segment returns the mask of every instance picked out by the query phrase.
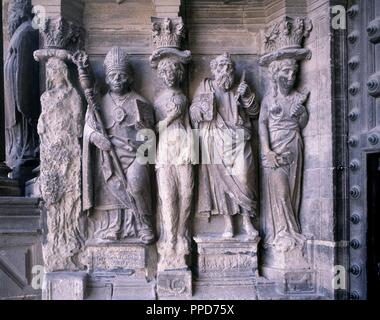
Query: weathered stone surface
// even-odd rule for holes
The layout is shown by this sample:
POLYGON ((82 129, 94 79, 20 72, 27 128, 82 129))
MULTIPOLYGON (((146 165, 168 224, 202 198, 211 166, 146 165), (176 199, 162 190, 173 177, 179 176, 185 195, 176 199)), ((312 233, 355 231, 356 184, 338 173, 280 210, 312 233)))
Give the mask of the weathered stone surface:
POLYGON ((139 238, 142 243, 149 244, 155 241, 155 237, 152 224, 152 207, 150 173, 148 165, 137 158, 139 148, 144 140, 138 138, 138 130, 149 130, 153 125, 153 112, 147 101, 132 89, 133 78, 127 52, 119 47, 113 47, 107 55, 104 62, 106 81, 109 86, 109 92, 99 101, 95 89, 87 53, 78 51, 73 58, 73 62, 77 65, 80 77, 81 84, 89 104, 84 131, 83 154, 83 210, 89 211, 89 238, 95 241, 103 242, 119 240, 129 238, 139 238))
POLYGON ((86 289, 87 273, 79 272, 52 272, 45 275, 43 295, 43 300, 84 300, 86 295, 86 289))
MULTIPOLYGON (((295 54, 297 58, 309 57, 309 51, 313 52, 311 59, 303 62, 297 77, 301 97, 306 93, 304 88, 311 89, 310 96, 298 103, 307 110, 310 117, 309 122, 300 135, 305 146, 294 153, 305 157, 289 168, 295 169, 280 176, 289 180, 292 175, 305 180, 289 193, 293 205, 285 204, 285 223, 280 219, 273 219, 274 230, 295 221, 291 241, 286 238, 273 252, 270 245, 263 248, 258 257, 239 255, 240 246, 250 253, 254 250, 241 244, 228 244, 216 249, 216 244, 210 245, 207 263, 208 275, 192 279, 192 299, 304 299, 335 298, 336 291, 331 286, 333 275, 332 267, 338 263, 337 257, 343 257, 344 264, 350 264, 344 258, 347 245, 340 247, 336 241, 347 234, 347 218, 337 203, 345 206, 346 149, 335 150, 335 145, 344 145, 346 128, 345 66, 336 55, 333 63, 330 58, 332 50, 331 37, 336 40, 336 33, 330 34, 330 3, 324 0, 306 1, 205 1, 193 0, 184 2, 189 40, 188 45, 194 56, 182 87, 173 89, 169 84, 181 65, 189 63, 189 54, 185 51, 159 48, 183 39, 177 14, 181 4, 179 0, 155 1, 153 7, 151 0, 108 1, 103 0, 63 1, 58 0, 48 4, 42 0, 35 0, 33 4, 44 4, 49 16, 60 14, 73 20, 87 29, 86 45, 99 85, 99 96, 108 96, 109 71, 103 68, 104 55, 115 45, 126 48, 131 55, 128 59, 135 72, 133 85, 145 97, 160 111, 171 108, 169 101, 174 100, 179 107, 188 106, 186 100, 195 101, 199 97, 196 89, 209 72, 209 65, 223 50, 232 53, 237 77, 233 82, 237 84, 245 69, 245 82, 254 94, 257 102, 272 95, 272 76, 259 69, 259 55, 265 53, 267 62, 295 54), (276 27, 286 14, 308 16, 316 27, 304 44, 309 50, 298 47, 291 50, 271 46, 268 57, 264 43, 266 26, 276 27), (309 233, 316 242, 314 259, 303 256, 302 249, 309 233), (158 40, 151 37, 150 18, 153 13, 165 22, 157 31, 158 40), (255 270, 261 270, 270 280, 252 275, 250 270, 243 267, 256 263, 255 270), (169 74, 166 78, 151 70, 150 66, 157 67, 162 62, 161 71, 169 74), (170 30, 175 30, 178 37, 170 37, 170 30), (229 252, 234 252, 235 261, 230 259, 229 252), (175 22, 171 25, 165 17, 169 17, 175 22), (153 59, 148 59, 154 47, 153 59), (338 192, 342 199, 333 198, 338 192)), ((192 260, 197 267, 197 245, 190 249, 191 232, 190 223, 192 212, 186 209, 194 205, 190 192, 180 192, 193 182, 191 165, 182 167, 164 167, 155 174, 158 184, 156 189, 153 172, 147 171, 151 179, 132 174, 146 190, 150 185, 154 192, 137 204, 148 204, 152 210, 151 218, 161 202, 166 209, 158 213, 157 232, 161 237, 158 248, 151 246, 146 248, 140 243, 135 218, 140 216, 126 206, 118 210, 95 206, 90 208, 85 230, 89 237, 86 248, 82 247, 80 251, 90 252, 91 260, 86 299, 163 299, 164 294, 156 293, 169 288, 164 280, 168 269, 187 268, 192 260), (129 239, 129 248, 124 247, 125 238, 129 239)), ((260 168, 265 171, 255 201, 262 203, 253 222, 256 227, 261 223, 266 227, 259 231, 266 243, 273 208, 283 200, 284 180, 277 180, 279 171, 289 167, 282 164, 275 174, 261 163, 260 168), (273 188, 269 202, 266 186, 270 184, 273 188)), ((197 216, 194 225, 194 234, 230 235, 232 209, 223 216, 197 216)), ((100 138, 89 142, 90 159, 87 169, 102 179, 104 167, 99 159, 108 152, 98 151, 108 143, 100 138)), ((258 155, 260 147, 257 120, 252 116, 250 128, 254 173, 247 176, 248 185, 258 180, 258 155)), ((63 54, 55 50, 65 38, 54 37, 54 31, 46 43, 50 48, 44 53, 48 56, 72 61, 71 53, 63 54)), ((252 225, 249 217, 239 215, 234 218, 233 240, 239 240, 252 225)), ((97 199, 110 197, 111 193, 106 185, 86 183, 84 190, 97 199)), ((114 111, 103 107, 114 103, 110 100, 96 104, 101 118, 105 117, 107 127, 114 111)), ((285 109, 293 110, 297 95, 295 91, 278 104, 285 109)), ((126 149, 124 143, 114 143, 114 130, 106 127, 107 137, 119 150, 126 149)), ((194 175, 195 186, 194 193, 198 200, 209 196, 198 189, 199 177, 194 175)), ((353 128, 369 117, 361 109, 358 119, 349 123, 353 128)), ((372 148, 366 133, 358 140, 361 147, 372 148)), ((211 104, 210 96, 203 92, 200 97, 201 104, 211 104)), ((271 142, 270 147, 277 150, 282 161, 286 152, 271 142)), ((359 211, 358 203, 365 203, 362 185, 362 197, 354 202, 352 208, 359 211)), ((364 228, 361 222, 348 228, 354 233, 364 228)), ((138 110, 142 105, 128 104, 123 111, 138 110)), ((128 172, 130 168, 122 155, 121 171, 128 172)), ((365 39, 357 38, 355 45, 348 50, 358 49, 365 39)), ((354 251, 352 258, 358 263, 361 249, 354 251)), ((203 119, 212 119, 213 111, 210 107, 203 119)), ((361 89, 354 97, 361 98, 367 91, 361 89)), ((340 46, 344 46, 344 33, 340 32, 340 46)), ((361 60, 356 70, 363 70, 365 64, 361 60)), ((162 145, 163 132, 159 132, 158 143, 162 145)), ((76 83, 76 72, 72 72, 72 84, 76 83)), ((362 279, 361 275, 354 279, 354 286, 362 279)), ((122 100, 121 95, 113 95, 117 102, 122 100)), ((156 124, 165 119, 165 115, 156 119, 156 124)), ((64 29, 71 24, 61 20, 64 29)), ((359 183, 358 176, 353 174, 354 183, 359 183)), ((279 128, 269 127, 268 134, 279 128)), ((309 29, 308 21, 304 19, 305 29, 309 29)), ((80 74, 81 80, 87 81, 86 75, 80 74)), ((129 135, 124 132, 120 136, 129 139, 129 135)), ((287 19, 292 31, 293 20, 287 19)), ((123 117, 119 109, 114 115, 123 117)), ((292 126, 284 124, 284 132, 292 126)), ((304 33, 302 29, 297 35, 302 38, 304 33)), ((229 186, 226 193, 234 194, 229 186)), ((32 190, 27 195, 37 195, 32 190)), ((276 105, 269 100, 269 107, 276 105)), ((273 42, 274 36, 266 39, 273 42)), ((350 72, 350 77, 358 73, 350 72)))
POLYGON ((199 167, 198 173, 199 177, 198 192, 195 208, 197 214, 214 215, 223 215, 225 219, 225 229, 222 237, 231 238, 237 233, 233 228, 233 216, 242 215, 244 220, 243 227, 248 236, 255 238, 258 234, 249 218, 258 214, 257 200, 257 190, 254 179, 255 173, 253 148, 251 144, 252 136, 252 120, 258 116, 259 110, 255 95, 246 83, 244 70, 239 84, 235 84, 235 66, 230 54, 226 53, 212 60, 210 66, 214 77, 204 79, 197 89, 189 111, 193 127, 199 130, 199 136, 200 154, 198 159, 199 167))
POLYGON ((127 272, 96 272, 91 274, 90 273, 87 289, 87 300, 156 300, 155 281, 148 281, 143 277, 127 272))
POLYGON ((85 261, 89 271, 93 272, 104 271, 113 271, 138 272, 145 275, 146 261, 146 250, 145 246, 137 242, 131 242, 119 243, 119 242, 103 244, 93 244, 95 245, 87 244, 86 247, 86 257, 85 261))
POLYGON ((69 79, 69 73, 67 65, 58 58, 50 58, 46 64, 47 80, 47 91, 41 96, 42 112, 38 126, 38 132, 41 138, 41 168, 40 181, 42 194, 47 210, 47 226, 48 232, 47 241, 44 247, 44 253, 45 265, 49 271, 73 271, 81 268, 80 264, 77 259, 81 245, 81 217, 82 213, 81 188, 81 147, 79 139, 83 136, 83 108, 81 98, 69 79))
POLYGON ((158 299, 162 300, 177 299, 190 299, 192 296, 192 275, 191 271, 185 270, 174 270, 168 271, 158 272, 157 277, 157 291, 158 299))
POLYGON ((263 194, 263 215, 262 219, 264 238, 264 245, 275 248, 279 253, 303 247, 306 239, 303 235, 299 221, 299 210, 301 198, 303 171, 303 143, 301 132, 307 125, 309 118, 308 112, 305 106, 309 93, 300 93, 294 89, 298 70, 298 61, 311 57, 311 50, 302 48, 303 38, 308 37, 312 28, 311 20, 299 18, 294 19, 286 17, 269 29, 265 37, 265 45, 267 52, 259 61, 264 66, 268 66, 273 88, 263 99, 259 123, 259 131, 261 146, 261 157, 263 169, 262 186, 263 194))
POLYGON ((195 284, 194 295, 194 299, 224 299, 253 300, 257 299, 256 280, 258 276, 258 264, 257 249, 260 238, 253 239, 249 237, 241 236, 229 239, 218 238, 211 236, 203 236, 193 238, 197 244, 198 250, 196 273, 197 275, 195 284))
MULTIPOLYGON (((184 32, 184 25, 181 18, 173 19, 167 18, 163 19, 153 18, 153 39, 156 49, 153 53, 150 60, 153 68, 157 68, 158 75, 165 86, 155 99, 154 105, 156 125, 156 130, 158 134, 158 142, 156 158, 156 170, 159 196, 160 228, 160 237, 158 244, 159 261, 158 263, 159 277, 164 278, 168 270, 188 269, 187 259, 190 253, 191 239, 190 225, 194 184, 194 176, 192 162, 192 134, 188 110, 188 100, 181 88, 181 84, 185 78, 185 64, 189 63, 191 58, 191 52, 180 50, 184 32)), ((166 296, 170 293, 162 293, 166 296)))
POLYGON ((203 236, 194 238, 198 248, 198 257, 197 272, 198 278, 230 278, 235 279, 249 277, 255 277, 258 268, 257 249, 259 238, 253 239, 244 236, 240 236, 229 239, 218 238, 210 236, 203 236))

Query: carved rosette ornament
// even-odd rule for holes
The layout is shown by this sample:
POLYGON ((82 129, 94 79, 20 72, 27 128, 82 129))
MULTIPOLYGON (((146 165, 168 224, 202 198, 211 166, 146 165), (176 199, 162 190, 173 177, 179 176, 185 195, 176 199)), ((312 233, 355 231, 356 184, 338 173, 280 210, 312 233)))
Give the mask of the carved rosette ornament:
POLYGON ((40 62, 46 62, 46 90, 41 97, 42 112, 38 122, 38 132, 41 142, 40 150, 41 154, 40 181, 41 191, 47 214, 47 238, 43 248, 45 268, 50 272, 57 271, 76 271, 84 268, 80 262, 80 254, 83 243, 81 173, 82 159, 81 139, 83 134, 84 118, 82 99, 70 79, 68 63, 71 59, 71 53, 66 49, 70 43, 78 43, 77 33, 73 31, 73 25, 64 21, 61 17, 53 20, 47 20, 43 32, 46 48, 34 52, 35 59, 40 62))
POLYGON ((159 259, 158 266, 159 272, 174 270, 184 270, 188 269, 187 257, 190 253, 190 220, 194 182, 191 160, 191 129, 188 111, 188 101, 181 87, 181 83, 184 79, 185 73, 185 65, 191 61, 191 51, 181 51, 181 43, 184 37, 184 25, 181 18, 152 18, 153 28, 153 39, 155 50, 151 57, 151 67, 157 70, 158 76, 163 84, 163 88, 156 98, 154 104, 156 119, 156 130, 159 136, 158 141, 156 166, 160 203, 159 207, 161 225, 158 246, 159 259))
POLYGON ((264 168, 263 187, 263 229, 265 246, 283 253, 289 252, 296 248, 303 249, 306 238, 302 233, 299 218, 303 169, 303 139, 301 134, 309 119, 308 112, 305 106, 309 96, 308 92, 298 92, 295 88, 299 65, 299 61, 311 58, 311 51, 302 47, 303 39, 309 36, 312 29, 312 22, 306 18, 294 18, 285 17, 269 29, 265 37, 265 48, 267 53, 260 58, 260 65, 268 67, 273 89, 265 97, 262 103, 259 125, 262 157, 262 164, 264 168))

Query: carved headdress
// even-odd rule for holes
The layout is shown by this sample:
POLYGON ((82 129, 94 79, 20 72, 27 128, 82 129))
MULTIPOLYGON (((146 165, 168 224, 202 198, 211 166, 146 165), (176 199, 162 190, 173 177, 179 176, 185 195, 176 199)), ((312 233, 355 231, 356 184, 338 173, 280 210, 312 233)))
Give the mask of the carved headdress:
POLYGON ((54 57, 66 61, 72 61, 72 52, 74 52, 81 48, 82 44, 82 36, 83 36, 81 28, 74 23, 60 16, 57 17, 45 19, 40 30, 44 40, 44 48, 36 51, 34 53, 35 60, 40 61, 48 60, 49 58, 54 57))
POLYGON ((155 49, 150 59, 152 68, 157 68, 159 61, 164 58, 169 57, 174 57, 178 59, 181 63, 186 64, 190 62, 191 58, 191 52, 187 50, 185 51, 180 51, 182 42, 185 37, 185 30, 183 22, 181 17, 175 18, 159 18, 153 17, 152 22, 153 42, 155 49))
POLYGON ((104 63, 104 67, 107 75, 108 73, 115 71, 123 71, 125 72, 129 70, 129 62, 128 53, 123 49, 119 47, 114 47, 107 53, 104 63))
POLYGON ((311 59, 311 50, 302 47, 304 38, 308 38, 313 27, 311 20, 307 18, 299 18, 284 17, 283 19, 269 28, 265 36, 265 49, 266 53, 261 58, 259 62, 261 66, 267 66, 272 62, 276 60, 281 60, 290 58, 298 60, 311 59))

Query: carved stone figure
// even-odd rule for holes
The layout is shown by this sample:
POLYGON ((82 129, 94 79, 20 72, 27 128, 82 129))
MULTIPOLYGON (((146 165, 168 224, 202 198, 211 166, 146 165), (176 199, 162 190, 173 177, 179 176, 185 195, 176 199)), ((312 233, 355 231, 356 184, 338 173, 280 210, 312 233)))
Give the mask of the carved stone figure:
POLYGON ((202 157, 199 173, 199 195, 197 201, 197 213, 218 214, 225 216, 225 229, 223 237, 230 238, 234 236, 233 223, 232 217, 241 214, 243 218, 243 226, 248 236, 254 238, 259 235, 253 226, 250 218, 257 213, 257 196, 254 184, 254 156, 251 145, 252 127, 252 120, 259 115, 259 107, 252 92, 245 81, 243 75, 241 83, 234 85, 235 70, 234 63, 229 54, 225 53, 211 61, 211 70, 213 74, 213 79, 205 79, 198 88, 190 110, 191 119, 195 126, 200 128, 201 149, 202 157))
POLYGON ((39 35, 38 31, 32 27, 31 19, 32 15, 31 11, 32 7, 30 0, 11 0, 9 4, 8 19, 8 29, 10 41, 4 67, 5 101, 6 154, 6 159, 7 165, 13 170, 12 177, 18 179, 22 182, 31 177, 32 170, 38 166, 38 151, 39 142, 37 132, 37 122, 40 114, 39 87, 39 67, 37 62, 33 58, 33 52, 39 48, 39 35))
MULTIPOLYGON (((158 271, 182 269, 187 269, 186 257, 190 252, 190 228, 189 224, 192 206, 192 200, 194 181, 191 160, 191 129, 188 110, 188 101, 180 87, 185 75, 184 64, 190 61, 190 52, 182 52, 172 46, 179 47, 183 23, 178 23, 173 27, 171 19, 165 19, 162 25, 164 34, 156 41, 160 47, 151 58, 152 66, 158 69, 158 76, 162 80, 164 87, 155 100, 154 104, 156 119, 156 128, 159 134, 156 162, 157 177, 160 202, 160 219, 161 223, 160 238, 158 244, 159 260, 158 271), (167 50, 165 46, 171 43, 172 48, 167 50), (172 32, 174 27, 176 33, 172 32), (164 43, 166 39, 168 43, 164 43)), ((153 27, 157 29, 158 21, 153 27)))
POLYGON ((81 193, 81 140, 83 131, 84 115, 81 97, 70 81, 68 68, 65 62, 52 56, 46 64, 46 85, 47 91, 41 96, 42 112, 38 124, 38 130, 41 140, 41 158, 40 181, 42 195, 48 212, 47 219, 48 236, 44 249, 45 266, 49 271, 70 270, 76 270, 78 263, 75 259, 81 247, 80 223, 82 210, 81 193))
POLYGON ((270 52, 261 58, 261 64, 269 67, 269 74, 274 88, 263 100, 259 123, 262 159, 262 164, 264 169, 263 184, 263 200, 265 204, 262 217, 265 235, 264 244, 282 252, 287 252, 296 247, 302 248, 306 239, 302 234, 299 219, 299 209, 301 197, 301 187, 303 164, 303 146, 302 131, 308 123, 308 113, 305 106, 309 93, 300 93, 295 88, 299 66, 298 61, 311 56, 310 50, 301 48, 301 44, 304 37, 309 35, 312 27, 311 22, 306 19, 296 19, 286 18, 270 29, 267 36, 266 48, 270 52))
MULTIPOLYGON (((106 81, 109 86, 109 91, 100 101, 98 111, 96 106, 90 106, 86 116, 86 123, 84 131, 83 170, 84 201, 83 210, 90 210, 89 229, 89 237, 96 242, 110 242, 128 238, 138 237, 143 243, 148 244, 153 242, 151 190, 149 167, 140 163, 136 158, 138 149, 143 142, 138 141, 137 136, 138 130, 153 127, 153 111, 148 102, 131 88, 133 78, 126 51, 115 46, 107 55, 104 62, 106 74, 106 81)), ((87 97, 90 102, 92 97, 87 97)))
POLYGON ((42 112, 38 122, 38 132, 41 142, 41 159, 39 183, 46 213, 46 239, 43 246, 44 263, 47 271, 77 271, 84 268, 81 259, 82 250, 84 242, 84 228, 82 210, 82 142, 84 122, 84 114, 82 98, 75 87, 71 78, 68 63, 71 63, 71 52, 65 49, 71 44, 77 43, 78 39, 73 32, 78 29, 72 24, 66 23, 60 18, 46 19, 43 34, 45 42, 44 49, 35 51, 33 55, 36 61, 46 62, 46 90, 41 97, 42 112), (67 28, 61 28, 64 24, 67 28))

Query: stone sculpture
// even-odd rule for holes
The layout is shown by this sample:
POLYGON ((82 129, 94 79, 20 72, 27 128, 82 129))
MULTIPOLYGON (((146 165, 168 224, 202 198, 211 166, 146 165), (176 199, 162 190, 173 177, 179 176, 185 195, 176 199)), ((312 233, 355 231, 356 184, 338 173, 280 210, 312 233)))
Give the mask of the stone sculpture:
POLYGON ((301 197, 301 188, 303 164, 303 144, 302 131, 308 123, 308 114, 305 104, 310 93, 300 93, 295 88, 299 66, 299 61, 311 57, 310 49, 303 49, 301 45, 304 37, 308 37, 312 27, 311 20, 298 18, 294 19, 286 17, 271 28, 266 36, 266 48, 268 53, 262 57, 260 61, 261 65, 268 67, 273 89, 263 100, 259 123, 259 132, 261 144, 262 164, 264 169, 263 184, 263 201, 266 205, 262 216, 265 246, 269 246, 280 252, 288 252, 296 247, 302 248, 306 239, 302 234, 299 218, 299 209, 301 197))
POLYGON ((110 50, 105 59, 104 64, 109 91, 98 104, 92 83, 88 83, 88 58, 86 54, 81 52, 73 57, 78 66, 82 84, 89 104, 84 132, 83 155, 83 209, 90 212, 89 219, 89 240, 97 243, 112 242, 129 238, 138 238, 143 244, 151 244, 155 239, 152 224, 152 214, 151 189, 149 167, 136 160, 138 148, 143 142, 138 141, 136 136, 139 130, 153 127, 153 112, 147 101, 132 89, 133 76, 126 51, 118 47, 114 47, 110 50))
POLYGON ((188 100, 180 87, 185 75, 184 65, 190 61, 191 55, 189 51, 180 51, 180 45, 183 34, 183 26, 182 19, 173 20, 166 18, 161 22, 155 21, 153 25, 155 43, 157 47, 151 58, 152 67, 157 69, 159 78, 162 80, 164 87, 155 100, 156 129, 159 134, 156 161, 156 166, 159 196, 160 200, 160 217, 161 225, 158 246, 159 258, 158 271, 182 269, 187 269, 186 257, 190 254, 190 227, 189 223, 191 212, 194 181, 191 160, 191 141, 192 136, 188 110, 188 100))
POLYGON ((10 41, 4 67, 5 101, 6 157, 7 164, 13 171, 12 178, 19 179, 22 183, 32 176, 32 170, 38 166, 39 141, 37 133, 37 122, 40 114, 39 87, 39 67, 37 62, 33 58, 33 52, 39 48, 39 35, 38 30, 34 29, 31 21, 32 15, 31 11, 32 7, 30 0, 12 0, 9 2, 8 21, 8 29, 10 41))
POLYGON ((41 162, 39 183, 47 214, 46 220, 47 230, 46 241, 44 241, 43 252, 46 271, 50 272, 57 271, 76 271, 83 268, 80 258, 84 240, 82 208, 82 189, 81 168, 82 146, 81 142, 83 134, 84 114, 82 99, 79 93, 73 84, 68 65, 71 60, 71 53, 65 49, 70 43, 78 41, 70 32, 64 32, 59 26, 64 23, 62 19, 49 19, 43 34, 45 42, 45 48, 34 52, 35 60, 42 62, 46 61, 46 90, 41 97, 42 112, 38 122, 38 131, 41 141, 41 162))
POLYGON ((258 233, 253 226, 250 218, 257 214, 257 192, 254 185, 254 156, 251 143, 252 131, 252 121, 259 115, 259 107, 255 97, 245 81, 243 76, 240 83, 236 85, 234 80, 235 74, 235 66, 229 54, 225 53, 211 61, 211 70, 213 74, 213 79, 205 79, 197 90, 190 109, 191 120, 194 126, 200 129, 200 145, 202 156, 199 173, 199 193, 196 209, 198 213, 219 214, 225 216, 225 230, 222 237, 229 238, 234 237, 233 222, 233 216, 242 214, 243 219, 243 226, 249 238, 256 238, 258 233))

